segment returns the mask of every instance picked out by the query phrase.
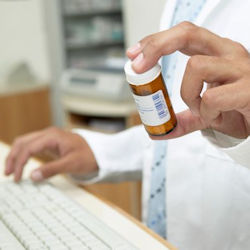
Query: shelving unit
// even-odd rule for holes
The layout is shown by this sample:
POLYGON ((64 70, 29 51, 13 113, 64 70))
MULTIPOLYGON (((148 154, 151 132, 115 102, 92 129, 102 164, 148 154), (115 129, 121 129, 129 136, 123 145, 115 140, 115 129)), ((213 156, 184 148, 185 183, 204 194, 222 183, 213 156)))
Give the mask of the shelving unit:
POLYGON ((101 42, 89 43, 91 44, 74 43, 70 43, 66 44, 67 50, 81 50, 98 49, 104 49, 116 46, 120 46, 119 47, 123 46, 123 42, 121 41, 107 41, 100 43, 101 42))
POLYGON ((105 61, 107 58, 115 56, 124 56, 124 45, 123 16, 121 4, 121 1, 117 0, 73 0, 69 1, 65 0, 61 2, 62 26, 66 64, 66 67, 73 68, 85 68, 92 67, 96 62, 105 61))
MULTIPOLYGON (((49 30, 48 45, 50 53, 50 60, 52 76, 52 101, 54 120, 57 125, 61 126, 65 126, 65 111, 62 102, 62 95, 61 90, 62 77, 65 71, 72 68, 81 69, 87 69, 102 70, 107 68, 108 72, 114 64, 118 65, 124 58, 125 39, 124 34, 124 17, 123 19, 124 4, 122 0, 44 0, 43 4, 47 29, 49 30), (110 25, 105 24, 104 20, 111 20, 110 25), (103 28, 108 27, 109 33, 103 28)), ((112 73, 124 74, 116 68, 112 73)))
MULTIPOLYGON (((107 69, 111 73, 110 64, 111 59, 124 58, 124 50, 125 46, 123 24, 123 17, 122 0, 59 0, 60 17, 62 44, 62 49, 64 57, 64 70, 69 68, 84 69, 92 69, 103 70, 107 69)), ((120 129, 114 129, 113 133, 133 125, 127 120, 131 121, 130 116, 134 116, 136 109, 134 104, 131 100, 127 103, 122 103, 118 104, 114 102, 95 99, 85 97, 81 97, 74 95, 65 93, 59 98, 63 107, 65 120, 65 125, 71 127, 78 126, 92 129, 93 123, 95 128, 99 127, 101 132, 109 132, 112 127, 112 123, 120 129), (114 116, 114 109, 118 110, 118 106, 122 109, 114 116), (126 115, 122 110, 127 108, 126 115), (108 118, 110 121, 110 126, 108 126, 108 118), (96 126, 99 120, 100 126, 96 126), (96 110, 100 111, 96 115, 96 110), (108 130, 102 129, 102 126, 108 130), (72 104, 74 107, 72 110, 72 104)))
POLYGON ((111 8, 113 9, 105 10, 101 10, 83 11, 77 11, 67 12, 63 14, 65 18, 66 17, 68 18, 85 17, 85 18, 89 17, 103 15, 112 15, 116 14, 117 15, 121 15, 122 13, 122 12, 121 8, 111 8))

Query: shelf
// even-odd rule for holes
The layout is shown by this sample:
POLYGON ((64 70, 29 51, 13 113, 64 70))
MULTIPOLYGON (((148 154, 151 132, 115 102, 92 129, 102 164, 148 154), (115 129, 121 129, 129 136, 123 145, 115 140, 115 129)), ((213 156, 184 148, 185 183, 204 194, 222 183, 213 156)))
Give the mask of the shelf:
POLYGON ((137 111, 134 101, 120 102, 105 101, 87 98, 83 98, 74 96, 70 96, 64 95, 61 100, 64 110, 65 110, 76 113, 77 114, 81 114, 93 116, 112 117, 121 117, 130 115, 132 113, 136 113, 137 111))
POLYGON ((48 83, 38 83, 36 84, 22 84, 18 85, 4 84, 0 84, 0 97, 3 96, 8 96, 20 94, 25 93, 30 93, 36 91, 44 90, 45 89, 49 89, 50 87, 48 83))
POLYGON ((124 41, 111 41, 107 42, 96 43, 88 44, 80 44, 74 43, 76 44, 70 43, 66 43, 66 48, 69 50, 86 50, 100 48, 107 48, 115 46, 118 46, 123 47, 124 45, 124 41))
POLYGON ((110 10, 97 10, 86 12, 82 11, 74 12, 64 13, 64 16, 68 18, 86 17, 88 17, 102 15, 121 15, 122 13, 121 9, 112 9, 110 10))
POLYGON ((115 133, 124 130, 126 127, 126 118, 124 117, 98 117, 88 116, 80 114, 75 114, 70 111, 65 113, 66 117, 67 127, 75 128, 79 128, 86 129, 98 132, 107 133, 115 133))

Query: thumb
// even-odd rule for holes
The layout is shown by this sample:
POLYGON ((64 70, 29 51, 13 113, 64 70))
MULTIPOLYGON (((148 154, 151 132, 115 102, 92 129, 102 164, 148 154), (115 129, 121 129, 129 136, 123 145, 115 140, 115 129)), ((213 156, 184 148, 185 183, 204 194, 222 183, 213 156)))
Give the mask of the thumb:
POLYGON ((33 171, 32 172, 30 176, 33 181, 35 182, 39 182, 44 180, 57 174, 65 173, 67 166, 70 166, 70 162, 71 158, 69 154, 68 156, 62 158, 45 164, 39 168, 38 168, 33 171))
POLYGON ((175 129, 170 133, 166 135, 162 136, 149 136, 154 140, 163 140, 172 139, 183 136, 187 134, 191 133, 195 131, 200 130, 207 128, 207 125, 202 121, 200 117, 194 115, 190 110, 186 110, 186 111, 181 112, 176 115, 177 121, 177 125, 175 129))

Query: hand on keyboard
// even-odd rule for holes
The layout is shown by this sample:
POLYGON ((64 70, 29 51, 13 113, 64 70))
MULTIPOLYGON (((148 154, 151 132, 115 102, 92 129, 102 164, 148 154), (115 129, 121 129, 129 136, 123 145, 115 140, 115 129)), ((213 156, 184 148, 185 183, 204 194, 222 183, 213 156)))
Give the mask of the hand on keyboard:
POLYGON ((52 127, 20 137, 16 139, 10 152, 6 160, 5 174, 7 175, 14 174, 14 178, 16 182, 20 181, 24 166, 30 157, 43 152, 47 152, 55 156, 55 160, 45 164, 31 173, 31 177, 33 181, 41 181, 47 178, 60 173, 87 174, 98 170, 97 162, 90 148, 85 140, 81 137, 79 135, 68 132, 52 127))

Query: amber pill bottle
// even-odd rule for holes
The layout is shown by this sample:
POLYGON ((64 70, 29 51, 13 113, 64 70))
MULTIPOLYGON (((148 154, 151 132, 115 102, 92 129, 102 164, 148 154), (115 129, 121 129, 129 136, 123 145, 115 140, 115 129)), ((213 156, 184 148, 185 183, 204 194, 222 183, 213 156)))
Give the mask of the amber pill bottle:
POLYGON ((161 67, 158 63, 152 68, 146 72, 141 74, 137 74, 132 68, 131 61, 128 61, 124 68, 127 80, 133 93, 133 96, 142 122, 148 134, 155 136, 161 136, 169 133, 176 127, 177 123, 176 117, 168 94, 164 80, 161 73, 161 67))

